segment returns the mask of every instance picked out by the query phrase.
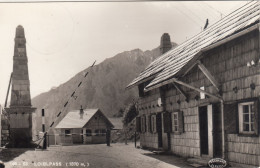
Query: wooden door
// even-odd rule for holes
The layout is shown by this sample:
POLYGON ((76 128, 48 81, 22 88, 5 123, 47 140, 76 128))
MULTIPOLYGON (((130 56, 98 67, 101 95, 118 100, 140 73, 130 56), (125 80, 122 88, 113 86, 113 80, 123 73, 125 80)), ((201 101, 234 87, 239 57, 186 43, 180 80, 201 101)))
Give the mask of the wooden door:
POLYGON ((209 157, 213 157, 213 114, 212 105, 207 105, 209 106, 205 106, 199 107, 199 111, 200 129, 200 140, 201 154, 204 155, 208 155, 209 157))
POLYGON ((169 149, 168 138, 168 134, 165 127, 166 123, 165 117, 166 117, 165 113, 160 114, 162 115, 162 146, 164 150, 168 150, 169 149))
POLYGON ((200 129, 200 141, 201 155, 207 155, 209 154, 208 141, 208 121, 207 106, 201 106, 203 107, 199 107, 199 113, 200 129))
MULTIPOLYGON (((222 157, 222 124, 221 117, 220 104, 214 104, 213 107, 213 149, 213 156, 216 157, 222 157)), ((235 116, 234 118, 230 118, 230 121, 228 121, 229 123, 234 121, 235 120, 235 116)), ((234 110, 236 110, 235 107, 234 110)), ((232 105, 231 107, 233 107, 232 105)), ((228 112, 230 112, 229 110, 228 112)))
POLYGON ((161 148, 162 146, 162 142, 163 144, 162 139, 162 120, 161 113, 158 113, 156 116, 156 124, 158 136, 158 148, 161 148))

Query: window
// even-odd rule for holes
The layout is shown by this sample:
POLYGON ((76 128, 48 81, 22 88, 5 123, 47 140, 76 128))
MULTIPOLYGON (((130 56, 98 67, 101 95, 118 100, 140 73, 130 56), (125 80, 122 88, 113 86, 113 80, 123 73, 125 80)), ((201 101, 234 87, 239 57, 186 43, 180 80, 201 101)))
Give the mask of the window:
POLYGON ((172 130, 171 131, 175 133, 183 133, 184 131, 184 121, 183 112, 181 111, 177 112, 173 112, 171 115, 172 126, 172 130))
POLYGON ((146 132, 146 116, 145 115, 141 117, 141 131, 142 133, 146 132))
POLYGON ((70 130, 65 130, 65 136, 70 136, 71 132, 70 130))
POLYGON ((95 136, 106 136, 106 130, 104 129, 96 129, 95 132, 95 136))
POLYGON ((105 129, 101 129, 101 136, 106 136, 106 130, 105 129))
POLYGON ((151 121, 151 131, 152 133, 156 133, 157 132, 156 127, 156 115, 151 115, 151 119, 150 117, 151 121))
POLYGON ((87 129, 86 132, 86 136, 91 136, 92 135, 92 131, 89 129, 87 129))
POLYGON ((99 129, 96 129, 95 132, 95 136, 99 136, 99 129))
POLYGON ((254 102, 244 102, 246 103, 242 103, 238 104, 239 116, 239 133, 242 133, 251 134, 255 133, 255 124, 256 120, 255 119, 255 115, 256 111, 255 104, 254 102))
POLYGON ((172 131, 174 132, 178 132, 179 131, 178 126, 179 128, 178 121, 178 112, 174 112, 173 114, 172 112, 172 131))

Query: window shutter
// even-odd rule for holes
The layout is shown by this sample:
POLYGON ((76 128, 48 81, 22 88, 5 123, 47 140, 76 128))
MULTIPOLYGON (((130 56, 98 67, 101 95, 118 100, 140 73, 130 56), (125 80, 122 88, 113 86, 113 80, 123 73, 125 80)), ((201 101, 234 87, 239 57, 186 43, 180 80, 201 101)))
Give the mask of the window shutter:
POLYGON ((153 133, 153 115, 150 115, 149 119, 150 121, 150 133, 153 133))
POLYGON ((141 121, 140 117, 136 117, 136 132, 141 132, 141 121))
POLYGON ((168 133, 171 132, 171 125, 172 127, 171 120, 171 113, 167 112, 166 112, 164 113, 163 114, 164 128, 164 133, 168 133))
POLYGON ((227 134, 237 134, 239 129, 238 128, 239 125, 237 124, 239 123, 238 120, 238 104, 236 103, 232 103, 234 104, 225 104, 224 107, 224 113, 225 129, 227 134))
POLYGON ((171 117, 170 115, 171 119, 171 132, 174 132, 174 118, 173 117, 174 113, 171 113, 171 117))
POLYGON ((150 123, 151 125, 150 116, 148 114, 146 117, 146 122, 147 120, 146 124, 147 128, 147 132, 151 132, 151 128, 150 123))
POLYGON ((153 133, 156 133, 157 132, 156 121, 156 115, 153 115, 153 133))
POLYGON ((150 125, 150 131, 152 134, 154 129, 153 126, 153 120, 152 116, 154 115, 150 115, 149 117, 150 125))
POLYGON ((141 119, 141 132, 145 132, 145 127, 144 116, 142 116, 141 119))
POLYGON ((143 122, 144 131, 142 132, 146 132, 147 128, 146 130, 146 116, 144 114, 143 118, 144 124, 143 122))
POLYGON ((145 120, 144 116, 141 116, 141 131, 142 133, 145 132, 145 120))
POLYGON ((258 135, 259 133, 259 121, 258 123, 259 119, 259 100, 256 100, 254 103, 254 107, 253 105, 254 109, 253 108, 254 112, 254 115, 255 119, 254 124, 255 134, 258 135))
POLYGON ((183 111, 179 111, 181 112, 178 112, 178 120, 179 128, 179 132, 182 133, 184 132, 184 122, 183 111))

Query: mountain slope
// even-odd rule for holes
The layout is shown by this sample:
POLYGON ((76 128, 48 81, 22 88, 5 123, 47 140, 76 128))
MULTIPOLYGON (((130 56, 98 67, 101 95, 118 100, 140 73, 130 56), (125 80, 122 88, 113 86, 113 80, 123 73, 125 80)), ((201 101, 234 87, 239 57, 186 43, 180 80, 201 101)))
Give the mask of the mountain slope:
POLYGON ((60 111, 64 111, 59 119, 66 114, 69 110, 75 109, 79 109, 82 104, 82 108, 99 108, 106 116, 111 117, 118 112, 120 108, 124 108, 128 104, 138 97, 137 89, 125 90, 125 87, 159 55, 159 48, 143 52, 143 51, 139 49, 123 52, 105 60, 92 68, 88 68, 80 72, 65 83, 59 86, 37 96, 32 99, 32 105, 37 108, 36 117, 34 120, 36 126, 36 130, 41 130, 41 113, 41 109, 45 109, 45 118, 46 126, 50 125, 60 111), (73 96, 77 96, 76 101, 71 95, 77 87, 77 90, 73 96), (90 72, 85 79, 84 76, 86 72, 90 72), (68 104, 64 108, 64 104, 69 100, 68 104), (78 85, 82 80, 82 84, 78 87, 78 85), (37 125, 36 122, 40 124, 37 125))

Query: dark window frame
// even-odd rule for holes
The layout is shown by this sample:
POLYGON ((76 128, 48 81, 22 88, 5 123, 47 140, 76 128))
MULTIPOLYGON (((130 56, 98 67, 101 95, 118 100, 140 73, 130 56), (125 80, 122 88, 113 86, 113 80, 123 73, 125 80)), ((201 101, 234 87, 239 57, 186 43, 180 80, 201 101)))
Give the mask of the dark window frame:
POLYGON ((100 133, 99 129, 95 129, 95 136, 99 136, 99 131, 100 133))
POLYGON ((90 129, 86 129, 85 134, 86 132, 86 136, 92 136, 92 130, 90 129))
POLYGON ((71 130, 69 129, 65 129, 64 133, 65 131, 65 136, 70 136, 71 132, 71 130))
POLYGON ((106 129, 102 129, 100 130, 101 132, 101 136, 106 136, 106 129))
MULTIPOLYGON (((259 100, 257 99, 246 99, 248 100, 239 101, 237 104, 237 124, 238 122, 237 126, 238 128, 237 127, 238 136, 241 136, 254 137, 259 135, 259 104, 259 100), (243 111, 241 111, 243 105, 252 104, 253 102, 254 108, 254 131, 246 131, 242 130, 243 128, 243 120, 244 118, 242 117, 243 113, 243 111)), ((251 122, 250 124, 252 124, 251 122)))

